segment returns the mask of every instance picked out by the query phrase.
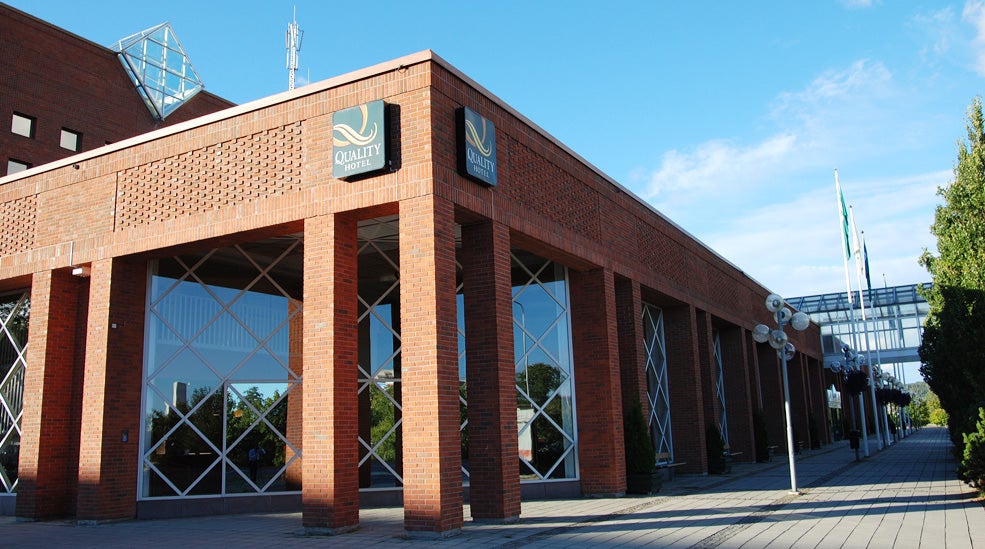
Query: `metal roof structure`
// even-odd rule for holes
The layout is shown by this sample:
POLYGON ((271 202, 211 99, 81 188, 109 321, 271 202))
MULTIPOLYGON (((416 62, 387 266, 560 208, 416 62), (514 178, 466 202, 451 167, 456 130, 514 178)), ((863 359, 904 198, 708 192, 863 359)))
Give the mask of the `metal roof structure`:
POLYGON ((148 108, 156 119, 162 120, 203 89, 204 85, 196 72, 169 23, 165 22, 156 26, 122 39, 115 44, 114 48, 130 77, 148 108))
POLYGON ((870 363, 895 364, 919 362, 918 348, 922 337, 922 326, 930 307, 920 293, 919 287, 931 288, 931 283, 875 288, 863 292, 865 310, 865 322, 859 307, 860 295, 858 290, 852 292, 850 301, 847 292, 832 293, 790 298, 786 300, 793 309, 807 313, 815 323, 820 325, 825 364, 843 360, 842 345, 847 345, 857 352, 867 354, 870 363))

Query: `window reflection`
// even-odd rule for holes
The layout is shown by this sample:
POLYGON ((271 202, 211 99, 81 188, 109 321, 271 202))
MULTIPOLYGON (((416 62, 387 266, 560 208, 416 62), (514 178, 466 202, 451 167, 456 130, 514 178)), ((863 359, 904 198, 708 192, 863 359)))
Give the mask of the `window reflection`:
POLYGON ((525 252, 514 250, 512 275, 513 285, 514 348, 517 400, 517 420, 521 479, 573 478, 577 475, 576 464, 572 366, 570 361, 569 324, 565 268, 550 261, 525 252))
POLYGON ((302 261, 300 237, 286 237, 210 251, 206 254, 177 256, 153 262, 147 327, 148 335, 144 397, 144 416, 142 497, 162 497, 295 491, 300 489, 300 429, 288 434, 289 417, 301 418, 300 356, 291 354, 291 341, 301 335, 300 266, 302 261))
POLYGON ((25 357, 27 348, 30 311, 30 301, 29 292, 25 291, 0 297, 0 324, 6 328, 0 332, 0 493, 11 493, 16 491, 19 475, 18 463, 21 438, 21 420, 23 408, 24 378, 26 371, 25 357))

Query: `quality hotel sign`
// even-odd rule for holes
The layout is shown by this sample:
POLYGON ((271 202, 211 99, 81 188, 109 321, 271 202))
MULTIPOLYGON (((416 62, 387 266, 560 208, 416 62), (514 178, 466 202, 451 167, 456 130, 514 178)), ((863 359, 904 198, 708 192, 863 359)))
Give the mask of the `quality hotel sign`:
POLYGON ((497 186, 497 171, 495 129, 492 122, 466 107, 462 107, 456 112, 458 136, 458 166, 460 174, 488 186, 497 186))
POLYGON ((378 171, 388 166, 386 139, 387 133, 384 101, 378 100, 333 113, 332 121, 333 129, 333 178, 344 179, 361 174, 378 171))

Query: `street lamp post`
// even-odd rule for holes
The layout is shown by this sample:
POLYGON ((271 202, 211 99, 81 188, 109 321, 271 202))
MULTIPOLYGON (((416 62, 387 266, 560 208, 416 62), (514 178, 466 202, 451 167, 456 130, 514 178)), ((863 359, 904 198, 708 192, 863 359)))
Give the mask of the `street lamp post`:
POLYGON ((804 312, 791 313, 790 309, 786 307, 783 298, 776 294, 770 294, 766 299, 766 309, 773 314, 778 327, 772 330, 764 324, 759 324, 753 328, 753 339, 760 343, 769 342, 770 346, 775 349, 782 362, 781 368, 784 396, 784 406, 790 479, 791 485, 790 494, 798 494, 794 453, 794 444, 787 365, 788 361, 795 355, 796 350, 793 344, 789 342, 786 334, 783 330, 784 326, 789 323, 795 330, 804 331, 810 323, 809 317, 804 312))
MULTIPOLYGON (((847 345, 842 344, 842 350, 845 361, 843 365, 837 361, 832 364, 832 370, 835 372, 843 371, 846 381, 850 373, 860 371, 867 361, 865 356, 855 352, 847 345)), ((860 420, 860 433, 861 438, 860 445, 863 451, 864 457, 869 457, 868 443, 865 411, 864 404, 864 398, 861 393, 857 395, 860 420)), ((849 404, 852 411, 853 423, 853 430, 857 429, 855 422, 855 411, 850 402, 849 404)), ((855 448, 856 457, 856 461, 859 461, 859 448, 855 448)))

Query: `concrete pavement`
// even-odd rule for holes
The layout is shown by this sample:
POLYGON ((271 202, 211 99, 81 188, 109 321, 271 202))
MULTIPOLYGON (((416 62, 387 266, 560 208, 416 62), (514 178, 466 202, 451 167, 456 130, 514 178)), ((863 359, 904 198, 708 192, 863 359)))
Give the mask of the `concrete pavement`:
POLYGON ((575 547, 696 547, 700 548, 823 547, 881 547, 985 548, 985 509, 972 489, 954 478, 955 465, 946 429, 929 426, 880 452, 871 441, 870 456, 857 463, 846 441, 803 453, 795 461, 801 495, 792 495, 786 458, 767 464, 736 464, 730 474, 721 476, 679 475, 654 496, 523 502, 521 520, 508 526, 472 522, 465 508, 466 523, 459 535, 443 539, 408 538, 402 527, 402 508, 362 509, 358 531, 331 537, 304 535, 299 514, 239 515, 148 521, 133 521, 80 527, 73 521, 47 522, 19 522, 11 517, 0 517, 0 547, 190 547, 224 545, 231 547, 309 546, 356 547, 397 545, 411 547, 433 546, 570 548, 575 547))

